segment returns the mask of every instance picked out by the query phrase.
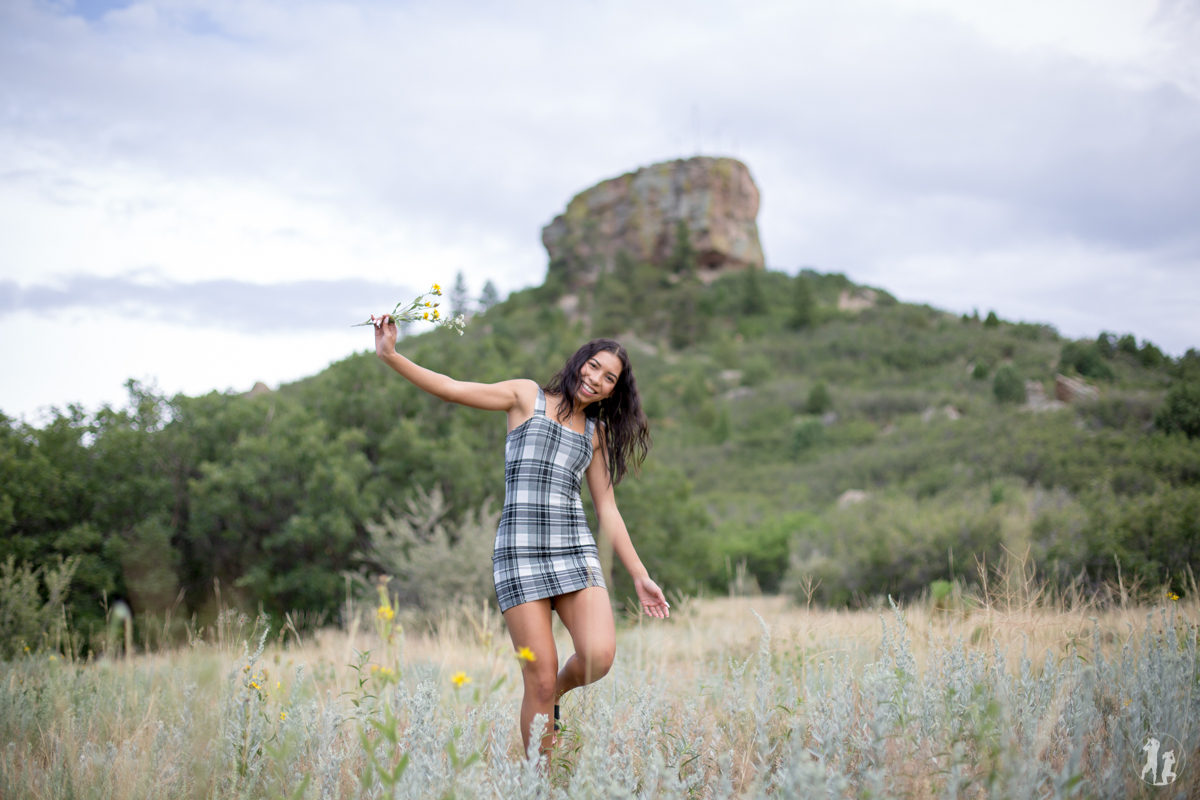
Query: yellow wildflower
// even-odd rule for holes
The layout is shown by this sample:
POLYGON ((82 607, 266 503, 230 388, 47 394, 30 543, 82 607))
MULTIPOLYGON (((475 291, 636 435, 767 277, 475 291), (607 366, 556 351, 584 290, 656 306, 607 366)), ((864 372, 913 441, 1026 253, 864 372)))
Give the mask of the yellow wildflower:
POLYGON ((426 301, 424 305, 427 307, 431 307, 432 305, 433 304, 429 301, 426 301))
POLYGON ((391 621, 395 615, 393 610, 390 605, 382 605, 378 608, 377 617, 382 620, 391 621))
POLYGON ((532 662, 536 661, 536 655, 530 648, 523 646, 517 651, 516 658, 521 661, 532 662))
POLYGON ((1169 592, 1167 596, 1169 600, 1175 601, 1179 600, 1179 595, 1173 592, 1169 592))
POLYGON ((461 688, 465 683, 470 683, 472 679, 462 671, 458 671, 452 676, 450 680, 457 688, 461 688))
POLYGON ((53 654, 49 656, 49 661, 53 662, 57 661, 57 656, 53 654))
POLYGON ((436 308, 433 312, 433 319, 436 320, 440 318, 440 313, 436 308))
POLYGON ((287 713, 283 711, 280 712, 280 718, 279 716, 280 721, 284 721, 286 719, 287 713))
POLYGON ((277 681, 277 690, 281 689, 281 681, 277 681))
POLYGON ((253 681, 251 681, 250 686, 255 689, 259 689, 259 687, 257 683, 253 681))
POLYGON ((426 311, 423 315, 423 319, 428 320, 429 318, 429 313, 427 312, 426 311))
POLYGON ((250 671, 250 667, 251 666, 248 665, 244 666, 243 670, 245 673, 249 673, 250 671))
POLYGON ((372 664, 370 668, 371 673, 378 672, 380 668, 378 664, 376 664, 372 664))
POLYGON ((439 284, 435 283, 432 286, 432 290, 433 294, 440 296, 442 292, 441 293, 441 288, 439 284))

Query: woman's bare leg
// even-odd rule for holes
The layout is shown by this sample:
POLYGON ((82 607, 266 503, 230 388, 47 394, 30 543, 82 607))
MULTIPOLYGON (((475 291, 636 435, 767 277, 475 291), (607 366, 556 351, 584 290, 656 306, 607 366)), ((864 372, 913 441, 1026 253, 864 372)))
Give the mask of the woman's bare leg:
POLYGON ((608 673, 615 655, 615 627, 609 596, 606 589, 601 587, 590 587, 557 597, 555 601, 556 610, 571 635, 575 651, 558 674, 555 699, 570 690, 597 681, 608 673))
POLYGON ((529 746, 530 726, 536 714, 545 714, 551 723, 541 745, 542 752, 547 752, 553 747, 553 706, 557 698, 556 690, 558 659, 552 631, 550 600, 546 598, 517 605, 504 612, 505 621, 516 650, 526 647, 535 654, 535 661, 522 661, 522 674, 524 690, 520 719, 522 738, 527 752, 529 746))

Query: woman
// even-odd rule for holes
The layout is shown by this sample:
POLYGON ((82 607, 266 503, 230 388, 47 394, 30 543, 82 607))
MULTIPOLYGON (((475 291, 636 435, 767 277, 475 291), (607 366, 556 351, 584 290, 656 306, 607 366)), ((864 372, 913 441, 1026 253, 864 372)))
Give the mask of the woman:
MULTIPOLYGON (((631 575, 641 606, 648 615, 659 619, 669 616, 669 604, 638 558, 615 502, 613 489, 631 466, 638 467, 649 449, 648 429, 626 350, 614 340, 596 339, 581 347, 544 388, 526 378, 487 384, 458 381, 419 366, 395 352, 396 324, 375 317, 376 355, 417 387, 441 399, 480 409, 507 412, 508 432, 505 450, 506 495, 493 558, 497 597, 515 648, 522 657, 524 692, 520 718, 522 736, 528 750, 531 724, 536 714, 558 717, 558 700, 565 692, 601 679, 610 669, 615 651, 614 621, 596 545, 585 518, 579 491, 585 472, 600 528, 631 575), (575 652, 559 670, 550 612, 556 611, 571 635, 575 652)), ((553 747, 554 735, 548 730, 540 743, 544 752, 553 747)))

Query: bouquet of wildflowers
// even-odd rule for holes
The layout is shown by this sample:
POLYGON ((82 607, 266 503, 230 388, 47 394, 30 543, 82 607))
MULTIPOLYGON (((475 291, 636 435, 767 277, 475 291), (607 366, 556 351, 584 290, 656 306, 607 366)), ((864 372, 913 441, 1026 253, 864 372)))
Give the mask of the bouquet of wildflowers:
MULTIPOLYGON (((455 317, 450 317, 441 313, 439 309, 440 303, 426 298, 443 296, 440 284, 434 283, 429 291, 420 295, 402 310, 403 303, 398 303, 391 313, 381 318, 386 321, 392 323, 426 321, 457 331, 462 335, 465 325, 465 317, 461 314, 455 317)), ((378 324, 380 320, 372 318, 353 327, 378 324)))

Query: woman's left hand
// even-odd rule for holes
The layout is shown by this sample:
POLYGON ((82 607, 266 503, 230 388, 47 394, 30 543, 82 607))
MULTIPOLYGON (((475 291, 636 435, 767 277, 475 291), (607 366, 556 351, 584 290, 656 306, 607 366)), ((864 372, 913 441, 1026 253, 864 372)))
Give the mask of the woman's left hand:
POLYGON ((642 608, 648 615, 661 619, 669 617, 669 605, 662 591, 653 580, 647 577, 634 580, 634 585, 642 608))

